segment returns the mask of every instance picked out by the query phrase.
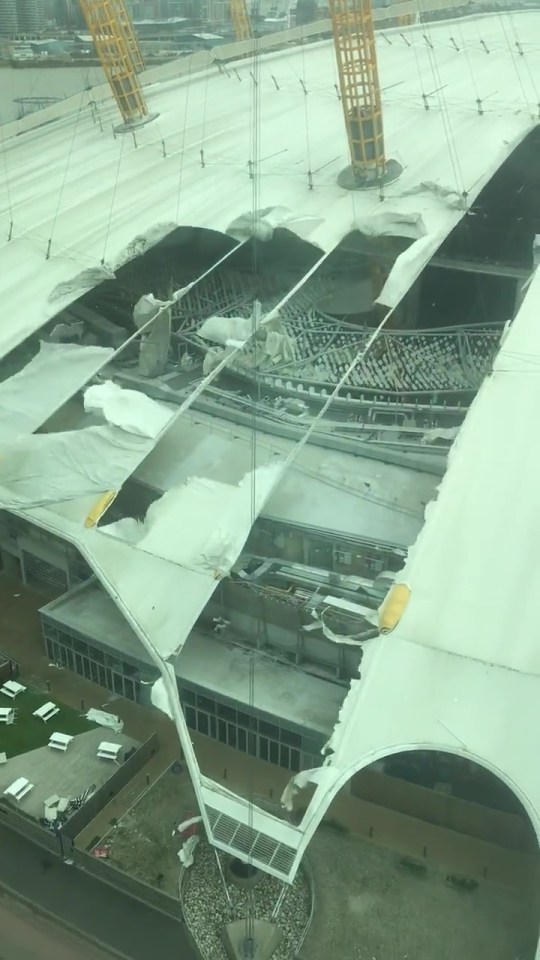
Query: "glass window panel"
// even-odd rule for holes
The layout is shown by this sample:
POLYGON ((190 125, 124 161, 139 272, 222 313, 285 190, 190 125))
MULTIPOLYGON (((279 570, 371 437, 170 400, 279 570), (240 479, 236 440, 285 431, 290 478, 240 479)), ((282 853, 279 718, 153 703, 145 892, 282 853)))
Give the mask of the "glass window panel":
POLYGON ((259 720, 259 732, 275 740, 279 740, 279 728, 277 725, 269 723, 263 720, 259 720))
POLYGON ((273 741, 269 741, 269 761, 274 764, 279 765, 279 744, 273 741))
POLYGON ((247 751, 250 755, 255 757, 258 756, 257 747, 257 738, 256 734, 252 732, 248 732, 247 737, 247 751))
MULTIPOLYGON (((89 654, 94 660, 100 663, 105 663, 105 655, 103 651, 97 647, 91 646, 89 654)), ((122 667, 121 661, 114 661, 115 664, 118 670, 122 667)))
POLYGON ((215 716, 209 716, 209 728, 210 732, 209 734, 213 739, 217 739, 217 721, 215 716))
POLYGON ((72 643, 73 649, 80 653, 84 655, 88 655, 88 644, 74 637, 73 636, 72 643))
POLYGON ((257 717, 243 711, 237 711, 237 724, 244 727, 248 729, 256 730, 258 726, 258 722, 257 717))
POLYGON ((104 687, 106 686, 106 674, 105 667, 101 665, 98 665, 98 670, 99 684, 104 687))
POLYGON ((287 769, 290 769, 290 752, 288 747, 280 744, 279 751, 279 765, 287 769))
POLYGON ((218 716, 230 721, 236 724, 237 718, 237 711, 233 708, 226 705, 218 702, 217 705, 217 712, 218 716))
POLYGON ((290 749, 290 761, 289 768, 293 771, 298 772, 300 769, 301 756, 299 751, 295 749, 290 749))
POLYGON ((198 732, 204 735, 208 736, 209 730, 209 718, 207 714, 202 711, 197 711, 197 728, 198 732))
POLYGON ((184 714, 186 723, 189 728, 194 729, 196 728, 196 712, 194 708, 187 705, 184 709, 184 714))
POLYGON ((260 759, 267 761, 269 760, 269 742, 266 737, 260 736, 259 739, 259 755, 260 759))
POLYGON ((281 742, 282 742, 295 747, 302 747, 302 738, 300 734, 294 733, 286 728, 281 727, 280 738, 281 742))
POLYGON ((195 705, 196 700, 195 693, 189 689, 183 688, 180 691, 180 695, 182 703, 190 704, 195 705))
POLYGON ((53 645, 51 640, 46 636, 45 637, 45 647, 47 654, 48 657, 52 662, 53 658, 53 645))
POLYGON ((237 749, 243 752, 247 752, 247 734, 245 730, 239 727, 237 729, 237 749))
POLYGON ((220 719, 217 723, 218 723, 217 732, 217 737, 221 743, 227 743, 227 726, 226 722, 220 719))
POLYGON ((123 697, 123 678, 120 674, 113 671, 112 675, 113 681, 113 686, 114 692, 123 697))
POLYGON ((201 695, 197 695, 197 704, 198 708, 204 710, 208 713, 211 714, 215 713, 215 701, 201 695))
POLYGON ((236 748, 237 744, 236 728, 235 724, 229 723, 227 725, 227 742, 229 747, 236 748))
POLYGON ((82 657, 83 667, 83 674, 86 679, 91 679, 90 660, 86 657, 82 657))

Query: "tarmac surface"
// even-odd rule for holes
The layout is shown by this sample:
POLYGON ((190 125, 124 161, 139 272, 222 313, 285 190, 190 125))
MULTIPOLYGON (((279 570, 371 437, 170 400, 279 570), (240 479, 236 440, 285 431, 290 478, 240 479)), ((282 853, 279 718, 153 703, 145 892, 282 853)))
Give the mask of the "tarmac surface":
POLYGON ((59 960, 108 960, 107 946, 130 960, 147 960, 155 956, 158 945, 160 960, 198 960, 183 925, 87 875, 76 868, 62 863, 60 859, 28 841, 2 824, 0 828, 0 928, 2 935, 0 950, 1 960, 48 960, 49 956, 59 960), (22 897, 30 907, 31 915, 16 902, 16 897, 22 897), (83 940, 85 936, 101 941, 103 950, 83 940), (41 909, 50 915, 46 923, 40 915, 41 909), (74 932, 80 932, 81 942, 74 936, 74 932), (51 922, 51 913, 59 922, 51 922))

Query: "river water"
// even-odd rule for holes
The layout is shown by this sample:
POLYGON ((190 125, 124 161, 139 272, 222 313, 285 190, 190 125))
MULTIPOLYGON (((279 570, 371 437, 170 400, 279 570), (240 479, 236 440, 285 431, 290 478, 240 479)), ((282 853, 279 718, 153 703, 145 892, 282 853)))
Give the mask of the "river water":
POLYGON ((6 123, 16 119, 20 114, 20 105, 15 102, 16 98, 25 97, 67 97, 80 92, 89 86, 95 86, 106 81, 104 75, 100 67, 75 66, 56 68, 27 68, 13 69, 9 67, 0 68, 0 123, 6 123))

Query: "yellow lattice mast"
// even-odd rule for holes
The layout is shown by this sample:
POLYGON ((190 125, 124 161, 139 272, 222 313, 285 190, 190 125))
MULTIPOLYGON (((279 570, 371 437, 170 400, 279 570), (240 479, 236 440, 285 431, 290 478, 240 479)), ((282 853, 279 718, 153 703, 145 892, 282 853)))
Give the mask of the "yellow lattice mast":
POLYGON ((124 0, 112 0, 115 13, 118 21, 123 30, 126 41, 129 48, 134 68, 137 73, 141 72, 145 69, 144 59, 137 35, 134 30, 132 21, 125 4, 124 0))
POLYGON ((101 63, 125 124, 118 130, 130 130, 153 119, 155 115, 150 114, 141 88, 132 57, 132 51, 122 23, 118 15, 117 5, 120 0, 80 0, 80 5, 89 31, 92 37, 97 55, 101 63))
POLYGON ((397 178, 402 168, 394 161, 387 161, 385 155, 380 87, 379 82, 371 4, 371 0, 329 0, 329 5, 337 63, 342 104, 346 126, 352 164, 338 176, 338 181, 344 188, 355 189, 378 186, 397 178))
POLYGON ((235 31, 236 39, 239 41, 251 39, 253 35, 250 19, 247 10, 246 0, 230 0, 230 11, 235 31))

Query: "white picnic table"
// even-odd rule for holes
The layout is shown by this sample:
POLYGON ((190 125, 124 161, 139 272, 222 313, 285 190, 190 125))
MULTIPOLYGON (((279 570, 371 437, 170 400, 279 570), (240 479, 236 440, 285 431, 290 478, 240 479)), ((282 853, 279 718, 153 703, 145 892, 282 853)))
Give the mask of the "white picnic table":
POLYGON ((74 737, 60 732, 53 732, 50 737, 48 744, 51 748, 66 752, 74 737))
POLYGON ((13 708, 6 707, 8 708, 0 708, 0 723, 4 723, 9 724, 14 722, 15 716, 15 712, 13 708))
POLYGON ((24 777, 19 777, 7 788, 3 792, 5 796, 9 796, 15 798, 18 802, 28 793, 33 789, 34 785, 24 777))
POLYGON ((33 715, 41 719, 46 722, 58 713, 59 709, 54 702, 47 702, 46 703, 34 711, 33 710, 33 715))
POLYGON ((102 741, 99 745, 97 753, 97 756, 104 759, 117 760, 123 745, 117 743, 102 741))
POLYGON ((12 680, 7 680, 0 689, 0 693, 1 693, 13 699, 19 694, 25 692, 27 688, 23 685, 16 681, 12 680))

